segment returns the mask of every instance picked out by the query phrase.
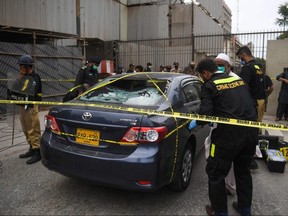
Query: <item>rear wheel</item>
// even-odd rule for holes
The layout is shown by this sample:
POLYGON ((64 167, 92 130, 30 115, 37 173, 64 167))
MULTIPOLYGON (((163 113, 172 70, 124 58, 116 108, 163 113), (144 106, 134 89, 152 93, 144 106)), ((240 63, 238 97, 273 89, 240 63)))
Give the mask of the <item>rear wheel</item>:
POLYGON ((190 183, 191 176, 192 172, 193 164, 193 150, 191 145, 190 144, 186 144, 178 166, 177 169, 174 179, 170 186, 175 190, 178 191, 182 191, 186 190, 190 183))

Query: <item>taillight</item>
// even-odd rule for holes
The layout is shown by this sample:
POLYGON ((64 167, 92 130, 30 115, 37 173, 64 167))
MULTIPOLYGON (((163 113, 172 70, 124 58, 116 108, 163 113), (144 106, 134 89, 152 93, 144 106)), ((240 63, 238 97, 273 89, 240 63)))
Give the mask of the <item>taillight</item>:
POLYGON ((121 140, 121 142, 127 142, 131 143, 140 142, 155 142, 160 141, 164 138, 167 133, 167 129, 164 125, 163 127, 133 127, 128 130, 121 140))
POLYGON ((51 130, 51 131, 55 133, 60 134, 60 130, 56 121, 54 117, 49 115, 45 115, 44 119, 44 123, 46 127, 47 128, 51 130))

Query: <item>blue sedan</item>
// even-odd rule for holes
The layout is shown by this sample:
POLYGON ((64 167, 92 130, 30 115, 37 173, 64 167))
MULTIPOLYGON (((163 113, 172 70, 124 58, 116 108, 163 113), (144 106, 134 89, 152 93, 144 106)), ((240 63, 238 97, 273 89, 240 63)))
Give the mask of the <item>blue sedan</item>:
POLYGON ((167 185, 178 191, 183 191, 189 186, 193 165, 193 160, 204 145, 204 141, 209 133, 209 125, 199 126, 191 131, 186 128, 190 120, 145 113, 145 109, 150 110, 189 113, 195 113, 199 111, 200 100, 199 95, 202 83, 198 77, 177 73, 158 73, 150 72, 146 73, 123 74, 109 77, 98 83, 84 93, 68 103, 75 103, 75 107, 66 105, 52 107, 45 117, 45 130, 42 136, 41 143, 42 164, 49 169, 70 177, 83 179, 95 182, 97 184, 129 190, 148 191, 153 191, 167 185), (139 108, 143 108, 144 112, 139 112, 139 108))

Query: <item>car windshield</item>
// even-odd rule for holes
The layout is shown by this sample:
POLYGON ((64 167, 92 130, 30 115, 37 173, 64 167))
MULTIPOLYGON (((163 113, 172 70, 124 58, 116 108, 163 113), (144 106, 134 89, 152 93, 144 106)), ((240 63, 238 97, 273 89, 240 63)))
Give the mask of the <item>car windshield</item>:
POLYGON ((106 103, 115 103, 123 105, 146 106, 159 106, 162 102, 166 100, 162 93, 158 90, 160 89, 166 95, 170 81, 166 80, 136 79, 132 79, 128 79, 110 80, 110 83, 103 86, 97 89, 98 84, 94 89, 87 91, 87 93, 80 97, 80 100, 85 101, 97 102, 106 103), (158 87, 157 89, 156 84, 158 87))

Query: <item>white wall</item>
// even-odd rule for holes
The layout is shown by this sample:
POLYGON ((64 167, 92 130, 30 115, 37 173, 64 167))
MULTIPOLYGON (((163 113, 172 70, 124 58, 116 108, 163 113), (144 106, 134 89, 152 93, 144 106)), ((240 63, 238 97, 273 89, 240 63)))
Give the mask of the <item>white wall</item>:
POLYGON ((277 75, 283 72, 283 68, 288 68, 288 39, 283 39, 285 40, 272 40, 268 41, 267 48, 267 57, 266 70, 267 74, 271 77, 275 88, 273 93, 269 96, 268 108, 266 114, 269 115, 276 116, 276 112, 278 103, 278 98, 281 85, 281 82, 280 82, 275 79, 277 75))

